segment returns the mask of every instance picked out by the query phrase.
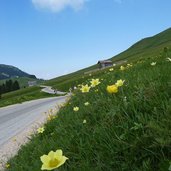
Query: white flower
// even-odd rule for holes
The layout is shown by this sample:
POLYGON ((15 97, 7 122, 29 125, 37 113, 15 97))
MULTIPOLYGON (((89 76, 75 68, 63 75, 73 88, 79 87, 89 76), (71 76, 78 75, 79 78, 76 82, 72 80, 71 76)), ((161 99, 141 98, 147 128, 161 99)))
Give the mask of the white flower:
POLYGON ((88 122, 85 120, 83 120, 83 124, 86 124, 88 122))
POLYGON ((91 103, 88 102, 85 102, 84 105, 87 106, 91 103))
POLYGON ((168 57, 167 60, 169 62, 171 62, 171 58, 168 57))
POLYGON ((156 62, 152 62, 151 65, 151 66, 155 66, 156 64, 156 62))

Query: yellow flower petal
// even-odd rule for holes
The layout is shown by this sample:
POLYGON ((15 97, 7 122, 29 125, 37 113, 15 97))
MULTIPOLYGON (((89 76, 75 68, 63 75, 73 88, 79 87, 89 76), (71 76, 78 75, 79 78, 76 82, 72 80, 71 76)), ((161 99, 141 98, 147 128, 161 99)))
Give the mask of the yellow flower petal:
POLYGON ((124 65, 123 67, 122 65, 120 68, 121 71, 124 71, 125 69, 124 65))
POLYGON ((7 168, 11 167, 9 166, 11 165, 7 163, 5 166, 7 168))
POLYGON ((93 79, 89 82, 91 83, 91 87, 94 87, 100 84, 101 82, 100 83, 99 79, 93 79))
POLYGON ((118 91, 118 87, 115 85, 110 85, 112 86, 107 86, 107 89, 106 89, 108 93, 112 94, 113 93, 117 93, 118 91))
POLYGON ((77 107, 75 107, 72 109, 76 112, 79 111, 79 107, 75 106, 77 107))
POLYGON ((87 106, 91 103, 88 102, 85 102, 84 105, 87 106))
POLYGON ((91 87, 90 87, 86 84, 87 85, 82 85, 82 87, 80 89, 82 93, 86 93, 89 92, 91 87))
POLYGON ((51 151, 47 154, 49 155, 44 155, 40 157, 41 160, 43 164, 42 165, 41 170, 52 170, 59 167, 60 166, 65 163, 65 162, 68 158, 62 155, 62 150, 58 149, 60 150, 55 151, 57 152, 51 151))
POLYGON ((61 149, 57 150, 56 151, 56 155, 61 155, 62 157, 63 154, 61 149))
POLYGON ((44 155, 40 157, 41 161, 44 163, 49 162, 50 161, 50 157, 48 155, 44 155))
POLYGON ((63 155, 60 162, 56 168, 57 168, 64 164, 65 162, 68 158, 64 156, 63 155))
POLYGON ((51 150, 48 154, 48 155, 50 158, 54 158, 54 152, 52 151, 51 150))
POLYGON ((123 85, 125 81, 120 79, 119 81, 118 79, 115 85, 119 87, 123 86, 123 85))

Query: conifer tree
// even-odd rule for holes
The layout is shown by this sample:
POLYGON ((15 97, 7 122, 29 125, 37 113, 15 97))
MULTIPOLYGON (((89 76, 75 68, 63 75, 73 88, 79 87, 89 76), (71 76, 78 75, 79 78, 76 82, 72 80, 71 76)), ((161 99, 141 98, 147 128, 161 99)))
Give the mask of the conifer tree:
POLYGON ((20 89, 20 87, 18 81, 17 80, 15 81, 14 82, 12 86, 12 90, 14 91, 20 89))

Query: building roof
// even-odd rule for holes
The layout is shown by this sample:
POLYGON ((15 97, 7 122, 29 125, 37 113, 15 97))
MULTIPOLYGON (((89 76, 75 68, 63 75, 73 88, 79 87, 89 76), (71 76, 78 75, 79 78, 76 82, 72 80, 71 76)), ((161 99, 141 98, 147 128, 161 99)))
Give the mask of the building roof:
POLYGON ((99 63, 97 64, 111 64, 113 62, 110 60, 102 60, 97 62, 99 63))

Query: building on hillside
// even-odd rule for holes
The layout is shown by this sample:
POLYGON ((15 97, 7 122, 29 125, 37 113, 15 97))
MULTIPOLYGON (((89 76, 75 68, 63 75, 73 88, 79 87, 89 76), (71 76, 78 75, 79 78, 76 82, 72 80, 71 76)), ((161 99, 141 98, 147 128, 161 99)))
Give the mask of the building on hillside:
POLYGON ((28 81, 28 85, 29 87, 37 85, 37 81, 28 81))
POLYGON ((113 66, 113 64, 111 60, 104 60, 102 61, 98 61, 99 67, 99 68, 103 69, 104 68, 113 66))

